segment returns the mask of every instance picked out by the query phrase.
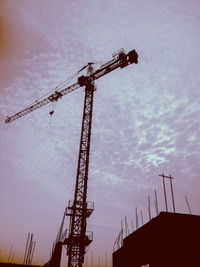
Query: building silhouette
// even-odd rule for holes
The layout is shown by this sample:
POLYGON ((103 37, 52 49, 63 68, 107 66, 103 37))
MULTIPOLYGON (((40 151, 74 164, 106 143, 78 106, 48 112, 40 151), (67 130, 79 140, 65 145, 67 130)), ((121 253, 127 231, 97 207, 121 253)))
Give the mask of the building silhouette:
POLYGON ((113 253, 113 267, 140 267, 144 265, 151 267, 187 267, 200 266, 200 216, 195 215, 181 214, 177 213, 161 212, 158 216, 152 219, 147 223, 125 238, 123 240, 123 245, 113 253))

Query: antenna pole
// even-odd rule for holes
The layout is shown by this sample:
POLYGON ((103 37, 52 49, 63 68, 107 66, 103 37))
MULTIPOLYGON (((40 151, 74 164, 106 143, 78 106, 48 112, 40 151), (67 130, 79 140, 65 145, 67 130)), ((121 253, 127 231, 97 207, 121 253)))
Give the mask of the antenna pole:
POLYGON ((162 175, 158 175, 161 176, 163 179, 163 184, 164 194, 165 200, 166 212, 168 212, 167 198, 166 193, 165 182, 164 177, 165 179, 165 175, 163 173, 162 175))
POLYGON ((175 206, 174 195, 173 190, 172 179, 174 179, 171 175, 167 176, 163 174, 158 176, 164 177, 163 178, 163 184, 165 197, 166 211, 168 212, 167 202, 166 191, 165 187, 165 183, 164 179, 166 178, 170 179, 171 194, 172 198, 173 210, 175 214, 175 206))

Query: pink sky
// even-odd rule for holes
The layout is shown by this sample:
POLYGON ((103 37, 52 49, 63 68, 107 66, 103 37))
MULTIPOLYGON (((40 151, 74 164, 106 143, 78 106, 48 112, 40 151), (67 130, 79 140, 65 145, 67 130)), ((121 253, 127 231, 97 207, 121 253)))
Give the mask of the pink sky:
MULTIPOLYGON (((158 175, 163 173, 174 176, 174 189, 177 212, 188 213, 185 198, 187 194, 193 214, 200 214, 199 196, 200 184, 199 176, 200 142, 199 76, 200 54, 199 46, 200 40, 200 2, 196 0, 140 0, 110 1, 87 0, 83 1, 45 0, 0 0, 0 67, 1 73, 0 88, 1 92, 0 105, 0 144, 1 148, 0 161, 1 172, 0 201, 0 259, 7 259, 11 244, 15 250, 15 260, 22 261, 28 231, 33 232, 37 242, 34 263, 43 264, 48 260, 50 250, 57 233, 63 213, 69 199, 73 199, 78 154, 84 92, 82 88, 66 96, 57 103, 54 115, 50 123, 49 113, 52 104, 40 109, 8 125, 4 123, 6 116, 14 114, 30 104, 65 80, 89 62, 110 61, 112 53, 123 47, 127 52, 135 48, 139 55, 139 64, 115 71, 97 81, 97 89, 95 93, 88 194, 88 200, 95 202, 95 211, 88 222, 88 230, 94 231, 94 240, 88 251, 88 262, 92 251, 97 263, 99 255, 103 264, 106 251, 110 260, 114 241, 119 232, 121 219, 127 216, 129 222, 134 216, 135 207, 143 211, 146 223, 148 221, 147 204, 147 196, 151 195, 152 211, 155 217, 153 206, 154 189, 158 190, 159 210, 164 210, 162 181, 158 175)), ((170 208, 172 210, 169 191, 168 193, 170 208)), ((63 262, 66 267, 66 259, 63 254, 63 262)))

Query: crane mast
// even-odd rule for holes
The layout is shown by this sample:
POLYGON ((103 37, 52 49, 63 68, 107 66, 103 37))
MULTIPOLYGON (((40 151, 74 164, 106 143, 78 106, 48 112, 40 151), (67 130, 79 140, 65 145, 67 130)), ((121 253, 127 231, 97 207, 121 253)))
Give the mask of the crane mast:
POLYGON ((93 104, 93 97, 95 88, 93 79, 91 75, 93 70, 90 63, 88 69, 88 74, 89 78, 85 80, 85 96, 83 114, 80 144, 77 170, 75 190, 74 196, 74 200, 69 202, 67 209, 67 214, 70 218, 69 234, 63 243, 67 245, 68 267, 81 267, 84 260, 84 256, 86 247, 92 242, 92 237, 86 234, 86 226, 87 222, 86 220, 91 214, 93 210, 93 205, 86 202, 87 194, 88 172, 89 168, 90 143, 91 133, 92 120, 93 104))
MULTIPOLYGON (((88 173, 89 167, 90 145, 92 123, 93 101, 95 87, 94 82, 101 77, 118 68, 123 68, 132 63, 138 64, 138 55, 135 49, 126 54, 122 48, 117 53, 113 54, 113 58, 109 61, 102 65, 95 72, 93 69, 93 63, 88 63, 87 68, 88 66, 87 76, 79 76, 77 83, 76 83, 60 91, 56 91, 48 97, 38 102, 7 118, 4 122, 9 123, 43 106, 51 102, 57 101, 65 95, 83 86, 85 87, 85 94, 80 142, 75 188, 74 199, 69 201, 68 207, 66 209, 65 215, 70 216, 70 221, 68 235, 64 240, 63 245, 67 245, 68 267, 82 267, 87 246, 92 242, 93 236, 93 232, 86 232, 87 219, 92 213, 94 209, 94 204, 91 202, 87 202, 87 195, 88 173)), ((48 261, 48 265, 55 267, 52 259, 52 263, 48 261)), ((61 260, 57 260, 58 266, 61 260)), ((60 255, 62 253, 54 253, 60 255)))

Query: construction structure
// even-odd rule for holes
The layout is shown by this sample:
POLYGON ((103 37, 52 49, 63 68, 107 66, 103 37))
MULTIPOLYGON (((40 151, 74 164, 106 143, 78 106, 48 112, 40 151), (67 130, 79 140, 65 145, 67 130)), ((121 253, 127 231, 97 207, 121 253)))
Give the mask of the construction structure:
POLYGON ((147 223, 123 239, 122 246, 113 253, 113 267, 122 267, 126 266, 137 267, 145 266, 152 267, 186 267, 199 266, 200 259, 199 254, 200 226, 200 216, 194 215, 184 214, 165 212, 161 212, 158 216, 152 219, 147 223))
MULTIPOLYGON (((40 101, 34 102, 36 103, 8 118, 4 122, 9 123, 51 102, 56 102, 65 95, 83 86, 85 87, 85 98, 84 103, 82 125, 80 143, 75 189, 74 195, 74 199, 70 201, 65 213, 65 215, 70 216, 70 222, 68 234, 63 241, 58 238, 53 251, 51 260, 46 264, 49 266, 59 267, 61 254, 62 245, 67 245, 68 267, 82 267, 87 246, 92 242, 92 232, 86 232, 87 223, 87 219, 93 211, 94 207, 93 203, 87 202, 87 189, 90 151, 90 145, 92 121, 93 101, 94 91, 96 90, 94 81, 118 68, 123 68, 133 63, 138 64, 138 55, 135 50, 130 51, 127 55, 122 48, 116 53, 114 53, 111 60, 100 66, 100 68, 95 71, 93 68, 93 63, 89 63, 81 69, 78 73, 84 69, 87 69, 87 76, 83 75, 79 77, 77 83, 61 90, 56 90, 54 93, 40 101)), ((54 114, 51 111, 50 115, 54 114)))
POLYGON ((32 262, 35 248, 36 242, 37 241, 33 241, 33 233, 28 233, 28 237, 27 239, 25 251, 23 264, 26 265, 32 265, 32 262))

